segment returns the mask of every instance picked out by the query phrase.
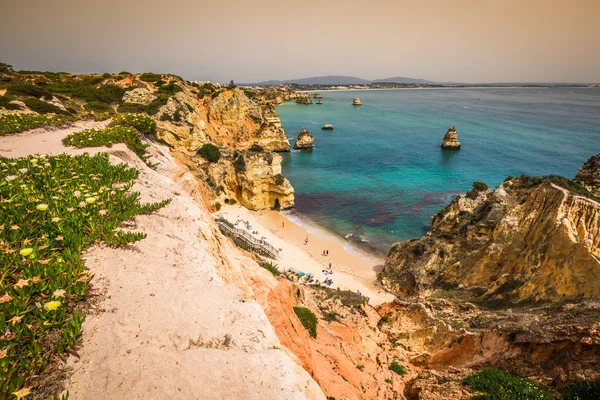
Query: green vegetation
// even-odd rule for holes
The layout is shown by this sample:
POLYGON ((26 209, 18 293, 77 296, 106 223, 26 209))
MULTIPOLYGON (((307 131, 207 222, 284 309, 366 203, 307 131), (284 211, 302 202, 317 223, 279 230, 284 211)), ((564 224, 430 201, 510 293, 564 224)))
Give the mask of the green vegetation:
POLYGON ((6 63, 4 63, 0 62, 0 73, 10 73, 14 72, 13 66, 6 63))
POLYGON ((302 324, 309 332, 312 338, 317 338, 317 332, 316 328, 317 324, 317 318, 314 313, 307 308, 303 307, 294 307, 293 309, 298 318, 302 324))
POLYGON ((218 162, 221 156, 220 152, 217 146, 214 145, 210 143, 205 143, 198 151, 198 155, 199 155, 208 161, 214 163, 218 162))
POLYGON ((256 143, 252 145, 248 150, 252 152, 263 152, 264 150, 264 148, 258 144, 256 143))
MULTIPOLYGON (((60 81, 54 84, 47 86, 47 90, 56 93, 67 95, 84 100, 87 102, 91 102, 95 101, 110 104, 121 103, 124 94, 126 89, 110 84, 103 85, 98 88, 95 87, 99 83, 97 79, 93 77, 85 77, 85 78, 77 80, 60 81)), ((103 79, 99 76, 100 83, 103 79)))
POLYGON ((328 300, 339 300, 341 304, 345 307, 352 308, 358 308, 366 303, 366 297, 359 295, 355 292, 350 290, 332 289, 325 286, 315 287, 315 288, 326 294, 328 300))
POLYGON ((595 400, 600 399, 600 379, 594 381, 579 381, 572 383, 565 388, 561 396, 561 400, 595 400))
POLYGON ((156 122, 151 118, 147 117, 143 115, 131 114, 120 114, 115 117, 111 122, 109 126, 118 126, 131 127, 137 129, 141 133, 148 135, 156 135, 157 129, 156 122))
POLYGON ((275 276, 279 276, 280 275, 280 271, 278 269, 276 265, 275 266, 272 262, 269 262, 261 264, 262 267, 266 269, 270 272, 275 276))
POLYGON ((160 80, 161 79, 161 75, 160 74, 150 73, 142 73, 139 78, 140 78, 140 80, 147 82, 155 82, 160 80))
POLYGON ((114 108, 110 105, 105 103, 96 101, 91 101, 93 102, 89 102, 84 105, 84 109, 87 111, 94 112, 105 112, 109 113, 114 114, 115 112, 114 108))
POLYGON ((403 376, 407 374, 408 372, 404 366, 400 364, 396 361, 394 361, 390 364, 389 369, 392 371, 401 376, 403 376))
POLYGON ((120 113, 146 113, 150 115, 153 115, 157 113, 160 107, 167 104, 169 97, 170 96, 161 94, 148 105, 138 104, 129 103, 120 105, 117 110, 120 113))
POLYGON ((76 120, 74 117, 62 116, 57 116, 51 117, 42 115, 22 114, 5 114, 0 116, 0 137, 7 134, 21 132, 43 126, 59 126, 70 123, 76 120))
POLYGON ((6 95, 19 96, 30 96, 34 97, 38 99, 45 98, 51 100, 53 96, 51 92, 44 88, 37 86, 29 84, 15 84, 13 85, 9 85, 7 89, 6 95))
POLYGON ((520 183, 524 186, 535 186, 544 183, 552 183, 583 197, 587 197, 596 201, 600 201, 600 198, 589 191, 582 185, 574 181, 564 177, 556 175, 537 176, 533 177, 523 174, 519 177, 520 183))
POLYGON ((243 154, 239 153, 238 151, 234 152, 234 158, 233 165, 236 171, 239 172, 244 172, 246 171, 246 167, 245 160, 243 154))
POLYGON ((473 374, 466 378, 463 383, 475 390, 484 393, 473 397, 473 399, 482 400, 555 400, 554 396, 541 386, 529 380, 508 374, 496 369, 486 369, 473 374))
POLYGON ((485 191, 489 189, 489 186, 483 182, 478 181, 474 181, 472 185, 473 189, 477 190, 478 191, 485 191))
POLYGON ((150 213, 166 205, 169 201, 144 205, 139 204, 139 194, 128 192, 139 172, 124 165, 111 165, 108 154, 72 156, 62 155, 52 157, 42 155, 16 159, 0 158, 0 269, 2 273, 0 284, 0 367, 0 398, 9 398, 13 392, 31 387, 30 378, 43 372, 47 365, 76 345, 81 333, 82 318, 81 304, 88 292, 90 278, 81 255, 90 245, 102 242, 111 245, 120 246, 143 239, 146 234, 116 231, 122 222, 142 213, 150 213))
POLYGON ((364 365, 360 364, 356 365, 356 368, 362 372, 363 370, 364 372, 364 365))
POLYGON ((169 84, 163 85, 158 89, 158 93, 162 94, 173 95, 177 93, 182 91, 183 89, 178 85, 176 83, 170 82, 169 84))
POLYGON ((44 114, 51 113, 62 115, 70 115, 69 111, 65 111, 54 105, 38 99, 34 98, 27 98, 22 101, 32 110, 40 114, 44 114))
POLYGON ((133 151, 146 163, 151 166, 147 160, 149 156, 146 152, 148 145, 143 143, 139 132, 135 128, 120 126, 116 126, 98 130, 89 129, 70 134, 62 140, 63 144, 67 146, 72 146, 78 148, 106 146, 109 147, 116 143, 124 143, 127 147, 133 151))

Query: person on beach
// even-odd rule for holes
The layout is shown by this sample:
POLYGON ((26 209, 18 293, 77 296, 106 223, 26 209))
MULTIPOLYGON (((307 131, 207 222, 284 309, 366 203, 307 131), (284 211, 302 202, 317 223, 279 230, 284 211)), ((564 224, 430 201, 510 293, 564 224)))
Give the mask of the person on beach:
POLYGON ((327 257, 329 253, 327 248, 325 256, 326 255, 327 257))
POLYGON ((282 228, 284 228, 284 221, 282 221, 282 228))
POLYGON ((308 243, 308 234, 305 239, 304 244, 307 245, 308 243))

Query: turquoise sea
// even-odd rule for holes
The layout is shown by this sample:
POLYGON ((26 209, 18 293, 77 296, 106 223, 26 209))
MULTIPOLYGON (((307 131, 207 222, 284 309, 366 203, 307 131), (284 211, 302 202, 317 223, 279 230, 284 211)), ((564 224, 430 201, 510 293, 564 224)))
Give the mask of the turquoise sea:
POLYGON ((296 211, 331 232, 381 255, 385 255, 393 242, 421 236, 426 232, 430 218, 457 194, 468 190, 474 181, 481 181, 496 187, 508 175, 538 175, 557 174, 573 179, 582 164, 591 156, 600 152, 600 88, 493 88, 487 89, 437 89, 322 92, 324 104, 303 105, 287 102, 276 108, 291 144, 304 126, 316 138, 313 152, 294 151, 283 155, 283 172, 296 190, 296 211), (462 147, 459 151, 441 150, 440 145, 445 132, 453 124, 457 130, 462 147), (362 105, 357 107, 350 105, 353 97, 360 97, 362 105), (334 124, 334 131, 324 131, 320 128, 327 123, 334 124))

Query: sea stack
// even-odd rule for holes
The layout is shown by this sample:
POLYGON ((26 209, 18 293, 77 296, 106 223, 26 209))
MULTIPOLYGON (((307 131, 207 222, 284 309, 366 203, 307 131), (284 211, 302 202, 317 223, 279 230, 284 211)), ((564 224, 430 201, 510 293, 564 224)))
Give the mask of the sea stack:
POLYGON ((296 103, 299 104, 304 104, 306 105, 313 104, 312 100, 310 99, 310 95, 306 93, 298 93, 296 97, 296 103))
POLYGON ((297 139, 294 144, 294 149, 297 150, 311 150, 313 149, 314 137, 304 128, 302 128, 302 129, 297 138, 297 139))
POLYGON ((317 99, 322 99, 323 97, 323 95, 319 93, 315 93, 317 94, 314 94, 314 98, 317 99))
POLYGON ((444 149, 460 149, 461 145, 461 143, 457 140, 458 134, 454 127, 455 126, 451 126, 446 133, 443 140, 441 147, 444 149))
POLYGON ((316 104, 320 105, 324 103, 323 102, 322 100, 318 100, 316 104))
POLYGON ((322 128, 322 130, 333 130, 334 128, 332 124, 325 124, 322 128))
POLYGON ((361 105, 360 99, 358 97, 353 99, 352 105, 357 106, 361 105))

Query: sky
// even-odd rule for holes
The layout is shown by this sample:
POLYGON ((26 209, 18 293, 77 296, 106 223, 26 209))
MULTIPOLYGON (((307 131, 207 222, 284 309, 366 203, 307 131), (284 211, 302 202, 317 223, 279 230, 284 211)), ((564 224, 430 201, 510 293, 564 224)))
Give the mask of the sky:
POLYGON ((0 0, 0 61, 12 64, 16 69, 62 71, 77 73, 102 72, 150 72, 173 73, 190 80, 253 82, 274 79, 288 79, 327 75, 346 75, 372 79, 400 76, 444 82, 600 82, 600 0, 262 0, 172 0, 166 1, 144 0, 97 1, 77 0, 0 0))

